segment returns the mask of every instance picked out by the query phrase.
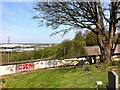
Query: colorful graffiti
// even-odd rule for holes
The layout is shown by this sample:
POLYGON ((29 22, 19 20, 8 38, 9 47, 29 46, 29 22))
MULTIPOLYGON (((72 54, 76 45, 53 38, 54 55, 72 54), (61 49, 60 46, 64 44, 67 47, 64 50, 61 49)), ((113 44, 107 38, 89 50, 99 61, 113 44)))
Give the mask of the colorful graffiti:
POLYGON ((34 69, 47 68, 52 67, 56 67, 61 65, 60 60, 46 60, 48 61, 44 61, 34 62, 34 69))
POLYGON ((71 59, 66 59, 62 60, 63 65, 77 65, 79 62, 77 58, 73 58, 71 59))
POLYGON ((17 71, 24 71, 33 69, 33 64, 31 63, 27 63, 23 64, 18 64, 17 67, 17 71))
POLYGON ((23 63, 12 65, 8 65, 0 66, 0 75, 5 75, 9 74, 18 73, 23 71, 27 71, 32 70, 46 68, 56 67, 63 66, 74 65, 74 66, 79 64, 82 65, 85 63, 86 59, 84 58, 74 58, 70 59, 58 60, 59 59, 53 60, 41 61, 31 62, 23 63))

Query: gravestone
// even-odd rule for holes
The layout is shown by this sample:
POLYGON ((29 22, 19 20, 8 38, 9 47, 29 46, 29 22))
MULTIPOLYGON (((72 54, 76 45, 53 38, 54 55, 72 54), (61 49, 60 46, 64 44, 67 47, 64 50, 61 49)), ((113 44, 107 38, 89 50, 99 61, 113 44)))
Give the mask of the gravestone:
POLYGON ((109 90, 119 90, 119 82, 118 75, 113 71, 108 71, 108 82, 109 90))

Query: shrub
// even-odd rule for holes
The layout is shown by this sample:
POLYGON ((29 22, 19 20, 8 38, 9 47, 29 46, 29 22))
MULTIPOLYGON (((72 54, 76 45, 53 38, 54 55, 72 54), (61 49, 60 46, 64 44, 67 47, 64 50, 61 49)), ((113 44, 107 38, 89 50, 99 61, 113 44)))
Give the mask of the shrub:
POLYGON ((116 61, 112 63, 112 66, 116 66, 120 67, 120 62, 118 61, 116 61))

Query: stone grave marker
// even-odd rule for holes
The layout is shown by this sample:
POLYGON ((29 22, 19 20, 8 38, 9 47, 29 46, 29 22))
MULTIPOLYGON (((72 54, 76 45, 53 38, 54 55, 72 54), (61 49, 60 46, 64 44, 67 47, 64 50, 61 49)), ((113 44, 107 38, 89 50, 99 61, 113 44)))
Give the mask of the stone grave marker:
POLYGON ((113 71, 108 71, 108 84, 109 90, 119 90, 119 82, 118 75, 113 71))

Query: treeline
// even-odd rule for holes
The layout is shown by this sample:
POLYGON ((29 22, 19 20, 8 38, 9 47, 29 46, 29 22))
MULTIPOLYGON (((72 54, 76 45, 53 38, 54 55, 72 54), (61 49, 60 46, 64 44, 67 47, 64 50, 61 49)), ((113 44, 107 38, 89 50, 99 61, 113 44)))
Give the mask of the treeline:
MULTIPOLYGON (((25 60, 40 59, 52 59, 56 58, 54 59, 63 58, 70 58, 82 56, 86 56, 87 54, 87 52, 85 48, 83 47, 88 46, 94 46, 98 45, 97 42, 97 36, 92 32, 88 32, 88 31, 84 34, 83 34, 80 32, 75 35, 74 39, 70 40, 65 40, 59 44, 57 45, 51 46, 53 47, 46 48, 42 50, 36 50, 36 49, 32 51, 24 51, 20 53, 10 54, 9 59, 11 60, 9 60, 10 62, 19 61, 25 60)), ((113 41, 115 42, 116 39, 114 37, 113 41)), ((120 39, 119 42, 117 43, 120 43, 120 39)))
POLYGON ((38 59, 43 59, 43 58, 47 59, 51 59, 56 58, 54 59, 63 58, 69 58, 81 56, 87 55, 87 51, 85 50, 84 46, 86 46, 85 38, 84 37, 81 32, 80 32, 76 34, 73 40, 65 40, 59 44, 57 45, 55 45, 51 47, 46 48, 42 50, 36 50, 36 49, 32 51, 24 51, 20 53, 18 53, 10 54, 9 57, 10 61, 9 59, 10 62, 19 61, 27 60, 38 59))

